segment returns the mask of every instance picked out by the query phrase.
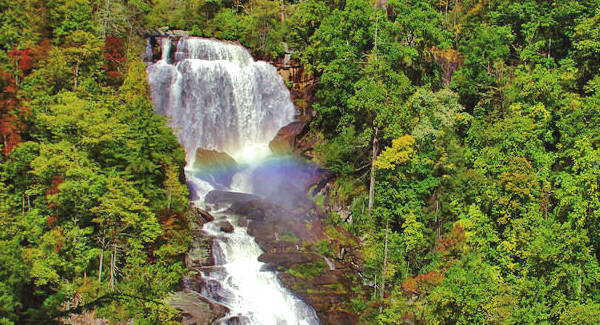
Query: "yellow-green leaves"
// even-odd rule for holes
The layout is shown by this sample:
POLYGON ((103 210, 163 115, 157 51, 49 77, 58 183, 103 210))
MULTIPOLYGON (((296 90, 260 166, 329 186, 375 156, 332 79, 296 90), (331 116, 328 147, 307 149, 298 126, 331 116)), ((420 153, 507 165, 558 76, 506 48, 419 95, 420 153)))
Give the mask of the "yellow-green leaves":
POLYGON ((96 207, 92 208, 91 212, 97 216, 93 221, 98 224, 101 228, 106 229, 111 241, 116 241, 118 237, 123 236, 125 230, 132 227, 137 238, 141 238, 143 242, 152 242, 161 232, 160 226, 147 205, 147 200, 128 182, 118 177, 113 177, 108 180, 106 193, 99 198, 100 204, 96 207))
POLYGON ((139 98, 143 98, 148 99, 147 90, 148 88, 147 77, 145 69, 145 64, 141 60, 138 59, 130 61, 128 72, 125 79, 123 84, 120 89, 122 93, 123 98, 128 102, 133 102, 139 98))
POLYGON ((396 166, 400 164, 404 163, 410 160, 415 151, 414 147, 415 141, 414 137, 410 135, 405 135, 392 141, 392 146, 387 148, 380 154, 375 162, 375 167, 378 169, 392 169, 396 166))
POLYGON ((425 229, 424 225, 416 219, 415 213, 411 212, 406 215, 405 221, 402 225, 403 231, 403 236, 404 242, 406 246, 407 251, 410 251, 418 247, 419 244, 422 244, 423 237, 424 237, 423 233, 425 229))

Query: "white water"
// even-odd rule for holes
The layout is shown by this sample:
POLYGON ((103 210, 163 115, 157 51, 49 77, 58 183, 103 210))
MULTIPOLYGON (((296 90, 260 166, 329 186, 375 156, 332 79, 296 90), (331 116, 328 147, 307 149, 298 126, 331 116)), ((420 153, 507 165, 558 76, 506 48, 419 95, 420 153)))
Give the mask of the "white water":
MULTIPOLYGON (((167 37, 160 38, 162 52, 161 59, 153 64, 150 43, 145 55, 149 61, 147 69, 155 111, 170 117, 170 123, 179 141, 185 147, 187 164, 186 177, 189 185, 198 198, 197 204, 203 206, 203 196, 215 187, 210 182, 200 178, 191 168, 198 148, 213 149, 227 153, 239 163, 248 166, 234 174, 230 190, 252 193, 251 179, 253 168, 271 153, 267 145, 280 128, 293 120, 295 110, 286 87, 273 66, 264 62, 255 62, 247 51, 240 46, 199 38, 181 38, 176 45, 167 37)), ((228 234, 219 230, 218 221, 227 219, 236 225, 235 219, 220 212, 212 212, 217 220, 204 225, 204 230, 217 238, 213 244, 213 253, 217 267, 201 271, 208 284, 199 294, 225 305, 231 309, 230 317, 238 316, 241 324, 288 325, 307 325, 320 324, 314 310, 296 297, 283 287, 272 271, 261 271, 265 265, 256 259, 263 253, 260 248, 244 227, 236 226, 233 233, 228 234)))
POLYGON ((187 154, 188 165, 192 164, 197 148, 213 149, 227 153, 240 162, 254 161, 269 154, 268 145, 279 129, 293 120, 295 110, 288 91, 274 67, 266 62, 254 61, 246 49, 240 46, 201 38, 181 38, 174 49, 171 39, 161 37, 162 59, 147 68, 153 102, 157 112, 171 117, 170 123, 187 154))
MULTIPOLYGON (((217 242, 225 262, 224 266, 225 272, 211 271, 205 275, 215 278, 225 277, 221 283, 222 289, 218 291, 221 296, 228 297, 228 293, 233 293, 232 297, 223 301, 231 310, 232 315, 242 315, 249 324, 298 324, 307 325, 318 324, 314 310, 292 295, 282 286, 274 273, 269 271, 261 271, 265 264, 257 261, 258 256, 263 253, 261 249, 243 227, 236 227, 233 233, 227 235, 220 232, 217 223, 213 222, 205 225, 204 229, 210 234, 225 237, 217 242)), ((216 212, 217 218, 223 217, 232 222, 236 221, 216 212)))

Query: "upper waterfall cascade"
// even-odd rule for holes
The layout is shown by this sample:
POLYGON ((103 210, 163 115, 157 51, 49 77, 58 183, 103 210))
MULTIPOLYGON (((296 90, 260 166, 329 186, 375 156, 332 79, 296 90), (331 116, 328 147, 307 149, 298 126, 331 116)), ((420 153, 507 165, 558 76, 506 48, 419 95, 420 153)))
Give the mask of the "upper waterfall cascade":
MULTIPOLYGON (((291 122, 296 112, 289 93, 275 67, 265 62, 254 61, 246 49, 238 45, 194 37, 183 37, 174 42, 170 37, 160 37, 159 41, 161 48, 160 60, 153 60, 152 43, 149 39, 145 55, 148 65, 147 70, 154 108, 157 113, 169 116, 170 124, 186 152, 187 168, 186 177, 197 204, 203 206, 203 196, 218 185, 225 190, 254 193, 253 176, 262 159, 271 154, 268 145, 280 128, 291 122), (212 149, 228 153, 242 166, 233 171, 232 182, 224 185, 211 182, 211 171, 201 171, 191 168, 198 148, 212 149)), ((223 324, 300 325, 311 325, 320 324, 315 311, 284 288, 273 272, 266 270, 258 258, 263 252, 244 227, 236 227, 233 233, 223 233, 217 223, 224 220, 236 224, 237 219, 221 209, 212 211, 216 221, 204 224, 203 231, 214 238, 212 248, 215 267, 200 270, 205 285, 198 294, 228 307, 231 313, 216 323, 223 324)), ((270 183, 271 179, 265 175, 264 182, 270 183)))
MULTIPOLYGON (((188 165, 192 164, 197 148, 213 149, 227 153, 240 162, 247 161, 268 154, 268 144, 280 128, 293 120, 295 109, 283 80, 277 73, 276 68, 266 62, 254 60, 246 49, 238 45, 212 40, 193 37, 183 37, 176 41, 168 37, 161 37, 161 59, 147 67, 152 98, 156 112, 170 117, 170 124, 174 129, 180 142, 185 148, 188 165)), ((146 53, 147 60, 152 61, 152 50, 149 43, 146 53)))

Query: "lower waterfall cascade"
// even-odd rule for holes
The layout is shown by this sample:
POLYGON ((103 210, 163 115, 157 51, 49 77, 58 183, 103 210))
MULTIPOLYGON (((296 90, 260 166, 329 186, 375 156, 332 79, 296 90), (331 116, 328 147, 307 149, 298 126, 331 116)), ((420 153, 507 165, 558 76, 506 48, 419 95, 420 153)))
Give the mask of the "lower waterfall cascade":
POLYGON ((153 39, 160 45, 160 58, 154 61, 152 43, 149 38, 145 56, 149 83, 155 112, 169 117, 169 123, 186 153, 186 177, 195 206, 210 210, 216 220, 203 225, 203 231, 214 237, 212 249, 216 267, 201 271, 206 286, 197 294, 229 308, 229 315, 220 320, 221 324, 308 325, 320 324, 314 309, 295 296, 281 284, 274 272, 266 268, 264 263, 257 261, 262 251, 245 227, 238 225, 237 217, 226 214, 226 207, 207 205, 204 198, 211 190, 221 190, 261 195, 253 186, 254 173, 265 166, 268 161, 274 161, 268 146, 280 128, 294 121, 295 109, 288 90, 274 67, 268 63, 254 60, 246 49, 241 46, 220 41, 193 37, 178 37, 161 36, 153 39), (198 149, 213 150, 226 153, 236 161, 237 168, 225 172, 230 173, 230 182, 216 182, 212 170, 198 170, 194 165, 198 149), (220 229, 219 222, 227 221, 236 226, 232 232, 226 233, 220 229))

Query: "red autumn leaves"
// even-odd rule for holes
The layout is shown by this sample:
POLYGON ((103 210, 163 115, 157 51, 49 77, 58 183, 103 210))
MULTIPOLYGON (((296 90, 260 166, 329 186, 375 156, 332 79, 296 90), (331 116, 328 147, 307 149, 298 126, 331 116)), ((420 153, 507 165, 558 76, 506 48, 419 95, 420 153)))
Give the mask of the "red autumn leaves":
MULTIPOLYGON (((0 139, 1 153, 5 156, 9 154, 18 145, 22 142, 21 134, 25 129, 24 119, 29 115, 29 108, 23 105, 23 102, 19 92, 21 84, 24 78, 31 73, 39 59, 46 54, 51 46, 49 40, 44 40, 37 46, 33 48, 21 49, 16 47, 8 53, 10 59, 11 65, 3 70, 0 70, 0 88, 2 91, 0 95, 0 139)), ((123 80, 122 68, 126 60, 124 52, 122 39, 112 36, 108 36, 105 40, 103 51, 103 56, 105 63, 102 67, 106 74, 109 83, 117 85, 123 80)))
POLYGON ((0 140, 2 144, 2 154, 7 155, 21 142, 21 138, 20 133, 24 130, 23 117, 29 112, 27 108, 21 107, 18 95, 19 83, 31 70, 33 66, 33 57, 34 51, 31 49, 18 49, 16 47, 7 54, 12 61, 14 67, 12 71, 0 71, 0 85, 2 89, 2 93, 0 96, 0 140))

